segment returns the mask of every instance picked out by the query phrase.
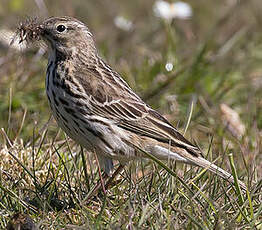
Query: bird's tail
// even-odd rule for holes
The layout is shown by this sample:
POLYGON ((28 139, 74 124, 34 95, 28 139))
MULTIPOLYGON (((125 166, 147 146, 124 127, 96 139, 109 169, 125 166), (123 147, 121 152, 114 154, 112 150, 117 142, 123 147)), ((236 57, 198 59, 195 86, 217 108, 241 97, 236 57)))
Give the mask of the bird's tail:
MULTIPOLYGON (((195 157, 194 163, 193 161, 192 164, 199 166, 203 168, 205 168, 211 172, 216 174, 227 181, 228 181, 234 184, 235 182, 235 180, 232 174, 229 173, 216 165, 201 157, 195 157)), ((247 190, 247 188, 245 184, 242 181, 238 180, 237 180, 239 185, 242 189, 247 190)))
MULTIPOLYGON (((164 147, 156 145, 152 148, 148 149, 150 153, 159 159, 167 160, 168 158, 171 159, 181 162, 198 166, 204 168, 213 173, 216 174, 227 181, 228 181, 234 184, 235 182, 233 175, 224 170, 213 163, 212 163, 200 156, 195 156, 184 149, 171 147, 171 149, 168 149, 164 147)), ((246 191, 247 189, 246 185, 241 181, 237 180, 240 187, 246 191)))

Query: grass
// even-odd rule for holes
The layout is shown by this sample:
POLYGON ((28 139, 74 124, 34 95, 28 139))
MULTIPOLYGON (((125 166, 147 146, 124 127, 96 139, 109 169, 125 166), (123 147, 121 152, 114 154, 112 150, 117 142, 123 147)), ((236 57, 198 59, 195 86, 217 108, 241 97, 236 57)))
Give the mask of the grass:
MULTIPOLYGON (((94 3, 69 1, 67 7, 56 6, 63 1, 46 2, 51 15, 72 14, 88 23, 96 36, 100 52, 108 61, 150 105, 162 113, 189 139, 196 142, 203 150, 207 159, 226 169, 245 182, 248 186, 248 192, 241 191, 236 183, 231 185, 205 170, 172 162, 161 162, 156 159, 140 160, 128 164, 113 186, 107 192, 107 196, 99 195, 90 201, 86 200, 88 194, 99 180, 99 176, 94 156, 77 145, 64 134, 50 117, 50 110, 47 104, 44 87, 44 75, 47 56, 39 53, 35 47, 21 54, 0 45, 0 134, 0 228, 4 229, 14 213, 19 212, 28 214, 41 229, 262 229, 262 218, 261 141, 262 119, 261 46, 262 38, 260 30, 262 18, 258 11, 262 5, 259 0, 241 1, 237 5, 209 1, 188 1, 194 9, 194 15, 191 20, 166 23, 152 15, 152 1, 109 2, 99 0, 94 3), (240 123, 235 124, 230 120, 226 120, 220 108, 221 104, 226 104, 238 113, 246 131, 238 137, 234 132, 238 130, 240 123), (134 22, 135 27, 133 31, 125 32, 113 26, 113 20, 116 14, 123 14, 134 22), (169 72, 164 68, 167 62, 174 63, 174 70, 169 72)), ((15 27, 15 23, 20 21, 19 15, 32 15, 35 10, 35 1, 24 0, 22 5, 16 5, 15 1, 0 8, 0 14, 6 27, 15 27), (7 12, 15 17, 7 17, 7 12)))

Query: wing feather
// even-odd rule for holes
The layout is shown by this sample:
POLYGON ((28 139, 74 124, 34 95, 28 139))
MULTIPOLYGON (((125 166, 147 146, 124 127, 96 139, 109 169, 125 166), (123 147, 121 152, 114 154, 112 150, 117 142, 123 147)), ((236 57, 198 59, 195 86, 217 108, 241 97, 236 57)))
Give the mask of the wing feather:
POLYGON ((109 66, 102 62, 100 67, 96 65, 89 69, 89 85, 85 87, 91 95, 89 101, 91 109, 91 113, 109 119, 117 125, 122 128, 142 136, 146 136, 164 143, 168 143, 172 146, 180 147, 185 149, 194 156, 198 156, 201 155, 201 151, 194 145, 183 137, 176 128, 171 125, 165 118, 142 101, 122 79, 118 73, 113 71, 109 66), (97 78, 107 81, 107 84, 100 84, 96 85, 97 78), (99 96, 103 93, 103 97, 99 96))
POLYGON ((96 101, 92 103, 94 110, 95 114, 101 116, 106 117, 113 120, 120 127, 127 130, 135 133, 142 136, 146 136, 152 138, 161 142, 170 144, 172 146, 180 147, 185 149, 193 155, 198 157, 201 153, 200 150, 183 137, 165 118, 145 104, 143 105, 148 109, 142 112, 140 106, 141 108, 141 103, 127 103, 122 100, 118 100, 102 105, 98 105, 96 101), (138 107, 135 106, 138 105, 138 107))

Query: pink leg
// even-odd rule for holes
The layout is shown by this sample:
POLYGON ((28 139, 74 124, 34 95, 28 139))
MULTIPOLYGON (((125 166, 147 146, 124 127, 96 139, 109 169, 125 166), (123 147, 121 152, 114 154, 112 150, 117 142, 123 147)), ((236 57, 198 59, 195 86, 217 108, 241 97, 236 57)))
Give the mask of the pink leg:
POLYGON ((106 174, 105 173, 103 177, 100 170, 100 180, 103 181, 103 182, 98 182, 93 190, 88 194, 87 201, 90 201, 91 198, 96 195, 101 188, 102 187, 103 192, 106 196, 106 191, 116 176, 122 171, 124 167, 123 165, 119 165, 119 166, 115 171, 111 177, 110 177, 106 174), (108 180, 105 185, 104 186, 104 181, 105 181, 108 180))
POLYGON ((124 167, 125 166, 120 164, 118 168, 117 168, 113 174, 108 180, 105 186, 106 189, 108 189, 108 188, 116 176, 120 173, 121 173, 124 168, 124 167))
POLYGON ((104 183, 104 179, 105 179, 107 178, 103 178, 102 175, 100 166, 96 153, 93 155, 95 155, 96 163, 97 161, 99 175, 101 184, 100 188, 102 185, 102 189, 105 195, 106 195, 106 191, 104 183))

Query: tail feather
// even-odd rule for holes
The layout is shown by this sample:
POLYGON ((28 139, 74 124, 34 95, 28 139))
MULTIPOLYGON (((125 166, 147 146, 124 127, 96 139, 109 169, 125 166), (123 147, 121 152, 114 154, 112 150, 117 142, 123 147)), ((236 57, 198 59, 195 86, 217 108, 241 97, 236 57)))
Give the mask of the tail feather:
MULTIPOLYGON (((205 168, 211 172, 214 173, 227 181, 228 181, 234 184, 235 182, 233 175, 224 170, 216 165, 201 157, 196 157, 194 162, 191 162, 194 164, 203 168, 205 168)), ((245 184, 242 181, 238 180, 239 185, 242 189, 247 190, 247 188, 245 184)))
MULTIPOLYGON (((186 149, 176 148, 168 149, 164 147, 158 145, 153 147, 151 147, 147 149, 152 154, 159 159, 167 160, 168 158, 184 163, 195 165, 206 169, 211 172, 232 183, 236 183, 235 182, 233 175, 224 170, 213 163, 212 163, 200 156, 194 156, 185 150, 186 149)), ((246 185, 242 182, 243 181, 238 180, 239 186, 246 191, 247 189, 246 185)))

